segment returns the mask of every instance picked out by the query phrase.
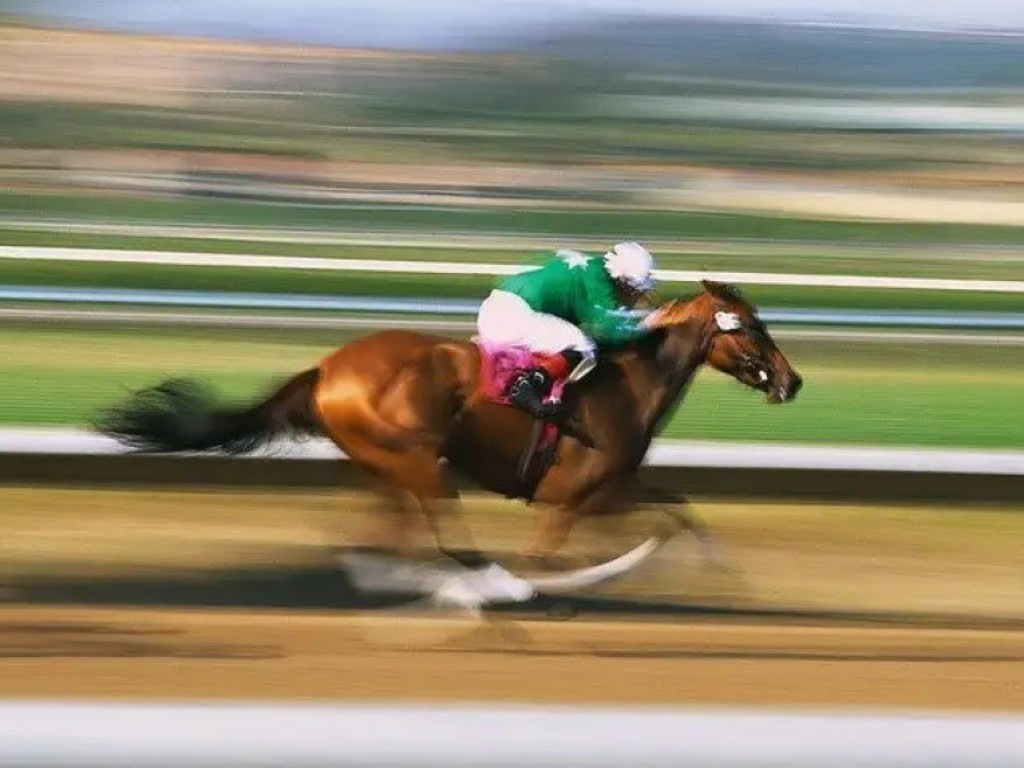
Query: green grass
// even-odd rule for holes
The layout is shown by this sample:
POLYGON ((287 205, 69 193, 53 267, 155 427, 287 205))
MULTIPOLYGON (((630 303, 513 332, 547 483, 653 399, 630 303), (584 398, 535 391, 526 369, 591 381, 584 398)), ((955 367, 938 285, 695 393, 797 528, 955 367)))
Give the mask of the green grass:
MULTIPOLYGON (((671 438, 891 445, 953 446, 1024 449, 1024 427, 1017 416, 1024 387, 1024 357, 1000 348, 942 346, 936 347, 791 341, 783 349, 806 380, 799 400, 783 406, 767 406, 762 396, 715 372, 703 372, 662 436, 671 438)), ((188 375, 206 378, 231 397, 248 399, 261 395, 279 379, 311 365, 351 336, 334 332, 62 329, 8 328, 0 332, 0 343, 5 351, 0 367, 0 422, 7 424, 82 425, 100 409, 120 400, 128 389, 150 384, 169 376, 188 375)))
POLYGON ((923 374, 905 378, 901 371, 891 375, 883 369, 839 372, 811 364, 800 369, 807 383, 798 400, 783 407, 766 408, 761 398, 704 374, 686 407, 696 415, 691 421, 684 412, 668 426, 665 436, 690 439, 737 439, 843 443, 1024 449, 1024 429, 1018 419, 1005 417, 1019 409, 1024 376, 989 374, 979 376, 964 372, 947 372, 933 378, 923 374))
POLYGON ((151 329, 137 330, 47 329, 26 328, 0 331, 5 353, 0 368, 0 421, 7 423, 46 424, 84 424, 96 410, 112 403, 129 389, 150 384, 163 378, 182 374, 208 376, 229 396, 248 397, 277 378, 309 366, 330 349, 332 343, 325 339, 323 344, 304 342, 293 334, 235 332, 213 335, 207 331, 151 329))
MULTIPOLYGON (((455 161, 585 163, 602 160, 635 165, 664 162, 747 169, 901 170, 961 163, 1019 162, 1020 148, 1008 137, 931 135, 925 140, 911 132, 817 131, 655 120, 568 115, 562 110, 567 92, 575 98, 588 88, 606 89, 603 79, 581 81, 577 71, 564 81, 551 69, 515 73, 503 67, 479 78, 460 72, 438 71, 428 78, 440 88, 413 86, 402 72, 386 86, 377 76, 366 82, 353 71, 343 94, 318 94, 290 100, 287 116, 267 116, 264 106, 199 98, 184 109, 48 102, 37 99, 6 100, 0 104, 5 144, 16 147, 59 150, 65 148, 160 150, 191 149, 322 158, 338 157, 407 162, 427 157, 436 162, 455 161)), ((683 86, 632 82, 630 90, 637 94, 698 94, 749 93, 750 84, 692 83, 683 86)), ((595 195, 596 190, 580 190, 573 194, 595 195)))
POLYGON ((821 240, 851 242, 896 243, 934 242, 939 243, 1024 244, 1024 227, 930 223, 860 222, 688 211, 547 209, 473 206, 440 208, 435 206, 395 205, 314 206, 298 204, 273 204, 191 198, 150 198, 104 195, 85 196, 12 193, 0 193, 0 213, 9 217, 61 217, 110 221, 227 224, 275 227, 319 227, 333 229, 392 229, 398 231, 515 233, 542 235, 560 239, 576 236, 626 237, 743 238, 766 240, 821 240))
POLYGON ((11 146, 58 150, 69 147, 80 149, 203 149, 233 152, 254 152, 295 156, 316 156, 312 148, 323 146, 305 131, 283 130, 281 124, 270 121, 263 125, 231 120, 225 115, 216 117, 191 111, 155 107, 139 108, 120 106, 48 102, 33 99, 24 101, 6 100, 0 104, 0 121, 4 126, 4 143, 11 146))
MULTIPOLYGON (((726 243, 719 248, 713 244, 680 252, 671 252, 654 247, 660 268, 735 271, 783 272, 961 279, 1024 280, 1024 258, 1007 258, 1005 254, 974 253, 965 258, 949 251, 934 253, 924 250, 868 250, 859 252, 826 244, 797 244, 780 252, 778 248, 767 249, 757 243, 726 243)), ((7 246, 54 247, 292 256, 301 257, 526 264, 541 257, 543 249, 526 247, 493 249, 447 248, 440 246, 369 246, 365 245, 290 243, 186 237, 127 236, 102 234, 0 230, 0 244, 7 246)), ((548 248, 567 247, 588 248, 586 244, 553 240, 548 248)))

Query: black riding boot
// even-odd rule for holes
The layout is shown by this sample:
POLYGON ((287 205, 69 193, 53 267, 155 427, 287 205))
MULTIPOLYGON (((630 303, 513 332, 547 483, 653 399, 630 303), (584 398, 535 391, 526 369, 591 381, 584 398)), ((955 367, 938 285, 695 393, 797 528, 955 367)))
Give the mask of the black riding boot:
POLYGON ((548 373, 540 368, 531 368, 521 373, 511 384, 508 391, 510 402, 515 405, 522 408, 537 418, 546 419, 555 415, 559 410, 559 405, 552 403, 544 403, 543 399, 548 393, 553 383, 548 373))

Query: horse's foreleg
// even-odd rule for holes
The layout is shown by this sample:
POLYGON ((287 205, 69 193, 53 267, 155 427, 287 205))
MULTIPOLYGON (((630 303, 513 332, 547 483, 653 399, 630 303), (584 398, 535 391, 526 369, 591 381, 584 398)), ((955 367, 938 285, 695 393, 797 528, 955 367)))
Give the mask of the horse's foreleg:
POLYGON ((528 561, 547 567, 552 567, 555 563, 556 556, 565 544, 578 518, 577 508, 566 506, 549 506, 542 509, 537 516, 533 532, 524 554, 528 561))
POLYGON ((555 564, 557 554, 564 547, 573 528, 582 517, 607 514, 625 510, 629 492, 629 485, 616 480, 604 483, 586 496, 578 503, 549 504, 543 508, 537 518, 532 536, 526 550, 526 557, 536 563, 550 567, 555 564))
MULTIPOLYGON (((541 556, 550 556, 561 546, 576 520, 584 516, 609 515, 625 515, 631 511, 632 491, 635 487, 632 480, 619 478, 602 484, 584 498, 580 504, 572 506, 564 506, 551 511, 548 516, 540 522, 534 545, 541 556)), ((663 531, 650 537, 627 552, 610 559, 604 559, 599 564, 531 579, 531 583, 539 590, 551 593, 566 593, 604 583, 623 576, 636 568, 663 545, 671 536, 671 532, 663 531)))
POLYGON ((668 518, 664 536, 668 538, 682 531, 687 531, 694 535, 701 547, 704 562, 718 568, 725 567, 725 560, 717 543, 706 526, 696 515, 689 499, 681 493, 661 488, 646 488, 646 496, 656 498, 656 508, 668 518))

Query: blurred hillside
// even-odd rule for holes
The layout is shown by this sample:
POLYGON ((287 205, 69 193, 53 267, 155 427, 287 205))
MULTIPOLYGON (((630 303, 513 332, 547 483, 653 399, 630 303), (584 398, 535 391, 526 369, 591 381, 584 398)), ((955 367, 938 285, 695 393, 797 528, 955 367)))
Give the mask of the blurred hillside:
POLYGON ((637 17, 573 27, 541 41, 524 41, 524 49, 540 54, 587 62, 603 62, 607 71, 670 75, 713 81, 707 87, 721 93, 722 86, 713 87, 714 80, 739 80, 735 87, 808 86, 879 89, 893 88, 952 89, 1024 88, 1024 31, 931 31, 872 28, 842 25, 750 22, 676 17, 637 17))
POLYGON ((17 26, 0 27, 0 171, 9 185, 22 189, 77 189, 315 201, 368 200, 492 203, 772 209, 784 204, 797 212, 932 217, 1011 223, 1024 219, 1018 197, 1024 174, 1024 60, 1019 55, 1024 38, 1007 34, 926 33, 642 17, 586 26, 562 26, 517 40, 511 52, 466 54, 278 45, 17 26), (902 206, 892 197, 923 196, 902 206))

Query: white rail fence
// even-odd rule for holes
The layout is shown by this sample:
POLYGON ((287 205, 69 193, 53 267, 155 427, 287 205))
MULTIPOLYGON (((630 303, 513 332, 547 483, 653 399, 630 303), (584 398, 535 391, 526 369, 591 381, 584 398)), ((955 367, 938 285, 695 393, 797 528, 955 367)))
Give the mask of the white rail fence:
MULTIPOLYGON (((926 472, 971 475, 999 475, 1024 476, 1024 451, 865 447, 804 444, 655 440, 644 461, 648 466, 824 470, 864 470, 886 472, 926 472)), ((0 428, 0 454, 111 455, 126 453, 125 448, 109 438, 81 429, 46 428, 0 428)), ((279 442, 252 456, 268 455, 281 460, 308 459, 342 459, 345 455, 326 439, 315 439, 303 442, 279 442)))
POLYGON ((833 714, 720 709, 701 710, 534 707, 450 706, 339 706, 247 704, 172 705, 168 704, 20 703, 0 703, 0 766, 24 768, 177 768, 355 767, 534 768, 622 768, 631 766, 713 768, 1018 768, 1024 764, 1024 718, 1010 715, 964 716, 912 713, 833 714))

